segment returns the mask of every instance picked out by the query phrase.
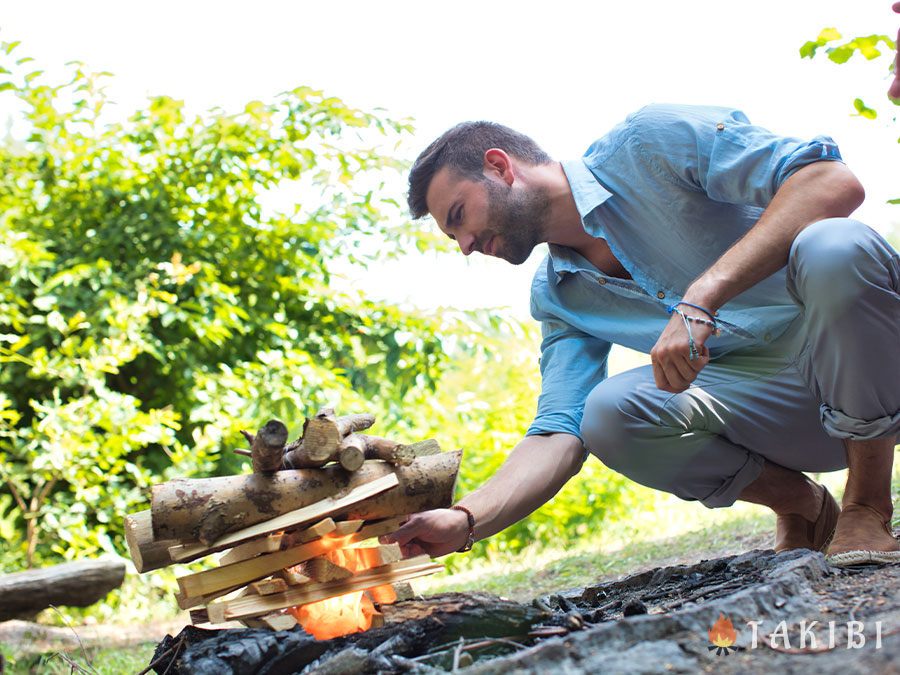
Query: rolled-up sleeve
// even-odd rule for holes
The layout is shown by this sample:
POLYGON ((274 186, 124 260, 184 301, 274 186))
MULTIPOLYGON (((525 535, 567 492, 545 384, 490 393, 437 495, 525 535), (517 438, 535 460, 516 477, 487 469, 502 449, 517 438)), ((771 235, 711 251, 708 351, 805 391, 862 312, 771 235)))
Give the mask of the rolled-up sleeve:
POLYGON ((581 437, 580 428, 585 400, 594 387, 607 376, 607 362, 610 349, 610 343, 588 335, 556 319, 544 318, 542 324, 541 364, 542 385, 535 418, 525 435, 530 435, 562 432, 581 437))
POLYGON ((766 208, 779 188, 793 173, 810 164, 821 161, 842 161, 839 149, 831 137, 821 136, 808 140, 774 134, 766 129, 752 124, 742 111, 725 108, 663 105, 645 107, 632 117, 642 149, 658 168, 702 191, 715 201, 766 208))

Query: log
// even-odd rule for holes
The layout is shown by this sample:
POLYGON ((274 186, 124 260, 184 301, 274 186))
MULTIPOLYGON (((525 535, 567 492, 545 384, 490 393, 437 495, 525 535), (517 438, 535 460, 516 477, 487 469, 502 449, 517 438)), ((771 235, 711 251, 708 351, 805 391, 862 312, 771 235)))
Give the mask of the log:
POLYGON ((348 473, 340 467, 281 471, 270 474, 252 474, 196 479, 177 479, 153 486, 151 504, 153 534, 156 539, 199 539, 202 533, 210 542, 226 533, 250 526, 341 493, 390 473, 395 473, 400 483, 397 487, 359 503, 340 515, 346 519, 377 519, 451 506, 462 451, 456 451, 418 457, 409 467, 396 467, 384 462, 368 462, 358 471, 348 473))
POLYGON ((365 459, 366 447, 364 441, 355 434, 351 433, 343 439, 337 450, 338 460, 342 467, 348 471, 356 471, 361 467, 365 459))
MULTIPOLYGON (((354 488, 340 496, 329 497, 315 503, 242 529, 223 536, 208 545, 200 544, 170 548, 170 555, 179 562, 185 562, 234 546, 238 543, 278 531, 299 526, 348 507, 371 496, 389 489, 399 484, 397 477, 392 474, 387 474, 374 480, 354 488), (179 549, 176 554, 175 548, 179 549)), ((282 540, 282 548, 295 541, 309 541, 324 535, 329 529, 333 529, 334 523, 329 517, 310 528, 312 537, 305 537, 306 531, 292 535, 286 541, 282 540)))
POLYGON ((430 439, 407 445, 388 439, 376 436, 357 434, 363 441, 365 445, 365 459, 377 459, 400 465, 407 466, 420 456, 426 456, 440 453, 440 447, 436 440, 430 439))
POLYGON ((339 432, 343 437, 356 432, 364 430, 372 426, 375 421, 375 415, 368 413, 354 414, 338 417, 335 420, 339 432))
POLYGON ((125 535, 131 558, 137 572, 142 573, 162 568, 172 564, 172 560, 169 554, 169 548, 181 544, 180 540, 172 538, 168 539, 153 539, 151 511, 148 510, 126 515, 124 522, 125 535))
POLYGON ((71 562, 40 569, 30 570, 0 576, 0 621, 31 616, 52 605, 59 606, 88 607, 103 598, 112 590, 119 587, 125 578, 125 563, 119 560, 102 559, 71 562))
POLYGON ((285 445, 288 435, 288 428, 278 420, 270 420, 264 426, 260 428, 255 436, 243 430, 242 433, 250 443, 252 467, 255 473, 267 473, 275 471, 281 468, 285 445))

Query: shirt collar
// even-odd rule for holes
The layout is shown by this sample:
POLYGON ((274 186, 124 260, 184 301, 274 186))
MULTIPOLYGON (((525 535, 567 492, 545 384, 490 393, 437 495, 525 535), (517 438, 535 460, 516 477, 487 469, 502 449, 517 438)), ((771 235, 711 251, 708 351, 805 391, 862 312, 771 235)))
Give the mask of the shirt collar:
MULTIPOLYGON (((572 192, 580 216, 586 232, 595 237, 603 237, 598 218, 588 218, 593 211, 611 197, 612 193, 601 185, 581 159, 561 163, 572 192)), ((574 273, 588 268, 589 263, 571 248, 559 245, 549 244, 550 262, 557 282, 567 273, 574 273)))
POLYGON ((612 196, 612 193, 602 186, 581 159, 561 163, 573 194, 577 209, 583 221, 591 212, 612 196))

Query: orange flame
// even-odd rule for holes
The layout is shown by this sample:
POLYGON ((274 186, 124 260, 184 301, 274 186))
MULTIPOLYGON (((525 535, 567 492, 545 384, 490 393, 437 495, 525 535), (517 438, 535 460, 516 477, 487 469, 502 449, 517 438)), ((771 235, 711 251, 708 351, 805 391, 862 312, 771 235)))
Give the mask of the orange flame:
POLYGON ((365 630, 371 627, 373 615, 377 614, 373 604, 362 592, 355 592, 292 608, 288 610, 303 627, 305 631, 320 641, 365 630))
POLYGON ((721 613, 720 616, 713 626, 709 629, 708 634, 709 638, 713 645, 720 647, 730 647, 736 640, 737 636, 737 632, 734 628, 732 622, 721 613))
MULTIPOLYGON (((368 589, 366 592, 354 592, 288 609, 306 631, 317 639, 322 640, 367 630, 372 626, 372 616, 381 614, 374 607, 373 601, 388 605, 396 600, 396 594, 391 584, 385 584, 368 589)), ((377 548, 342 548, 341 545, 348 543, 352 535, 342 537, 334 537, 329 542, 329 551, 323 556, 331 562, 352 572, 357 573, 377 565, 381 562, 377 548)))

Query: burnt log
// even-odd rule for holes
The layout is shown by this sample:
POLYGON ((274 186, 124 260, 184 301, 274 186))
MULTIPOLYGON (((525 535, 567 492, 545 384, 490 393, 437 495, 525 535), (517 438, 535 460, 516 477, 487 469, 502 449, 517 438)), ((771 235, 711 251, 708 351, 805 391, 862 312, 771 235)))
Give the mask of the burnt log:
POLYGON ((177 479, 153 486, 151 505, 153 539, 187 539, 210 543, 225 533, 247 527, 345 492, 390 473, 395 473, 399 482, 398 486, 348 508, 341 516, 345 519, 375 520, 449 506, 452 502, 461 456, 461 450, 417 458, 408 468, 381 462, 366 463, 358 471, 348 472, 339 466, 310 469, 280 471, 270 474, 253 474, 197 479, 177 479))
POLYGON ((509 652, 505 639, 525 639, 532 626, 545 618, 546 614, 530 605, 524 605, 482 593, 445 593, 424 599, 381 606, 386 622, 383 627, 329 640, 316 640, 298 627, 291 630, 275 632, 261 629, 241 629, 203 630, 188 626, 177 638, 167 637, 156 649, 156 672, 173 675, 289 675, 299 672, 343 673, 405 672, 409 669, 403 665, 408 659, 419 658, 433 650, 437 652, 433 658, 419 662, 448 669, 452 666, 452 654, 461 639, 482 638, 491 643, 484 648, 509 652))
POLYGON ((125 576, 125 563, 119 560, 92 560, 66 563, 45 568, 14 573, 0 576, 0 621, 31 616, 52 605, 59 606, 87 607, 93 604, 121 585, 125 576))

